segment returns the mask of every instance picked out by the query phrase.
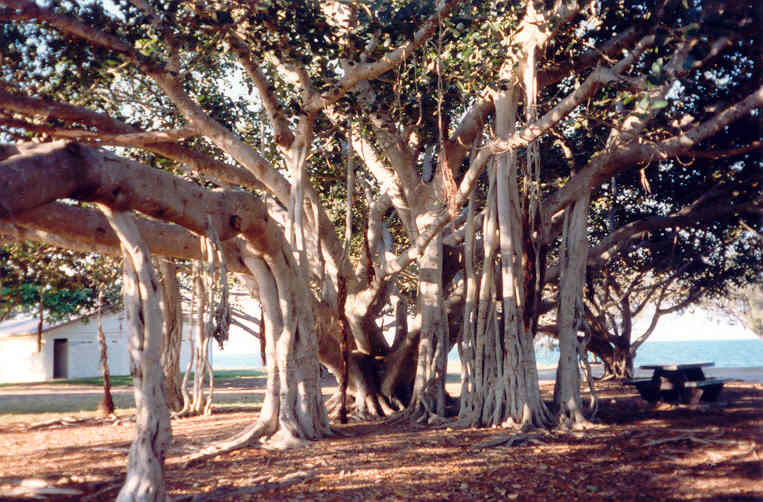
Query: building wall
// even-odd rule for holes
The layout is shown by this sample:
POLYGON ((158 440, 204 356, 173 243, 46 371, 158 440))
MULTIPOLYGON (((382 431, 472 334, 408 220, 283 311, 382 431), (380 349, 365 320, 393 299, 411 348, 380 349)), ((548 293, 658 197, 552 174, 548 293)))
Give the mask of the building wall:
MULTIPOLYGON (((66 339, 68 347, 68 371, 67 378, 81 378, 97 376, 101 375, 100 366, 100 351, 97 339, 97 324, 94 318, 87 322, 77 322, 50 330, 46 335, 46 340, 52 347, 55 339, 66 339)), ((123 375, 129 374, 129 355, 127 341, 126 321, 121 313, 104 316, 103 323, 103 328, 107 343, 107 355, 110 374, 123 375)))
POLYGON ((41 352, 37 353, 37 336, 24 336, 22 337, 13 337, 2 341, 0 360, 0 382, 20 382, 43 381, 52 378, 52 345, 44 343, 41 352))
MULTIPOLYGON (((94 317, 87 321, 79 321, 50 329, 43 334, 43 345, 41 353, 37 352, 37 335, 16 335, 0 339, 0 382, 15 383, 45 381, 53 378, 55 339, 67 339, 67 378, 84 378, 101 376, 100 363, 100 351, 97 339, 97 324, 94 317)), ((107 343, 107 354, 110 375, 128 375, 130 370, 126 320, 123 312, 103 316, 103 328, 107 343)), ((184 331, 180 362, 181 371, 185 370, 189 356, 187 326, 184 331)))

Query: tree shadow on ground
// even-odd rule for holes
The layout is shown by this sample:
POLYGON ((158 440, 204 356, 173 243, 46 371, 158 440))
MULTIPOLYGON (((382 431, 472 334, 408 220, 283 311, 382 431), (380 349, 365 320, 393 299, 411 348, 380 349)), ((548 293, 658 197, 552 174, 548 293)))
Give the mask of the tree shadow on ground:
MULTIPOLYGON (((421 429, 377 422, 357 422, 335 426, 340 435, 313 443, 307 448, 277 452, 253 447, 220 455, 185 468, 180 457, 188 450, 236 433, 258 416, 251 412, 222 413, 173 421, 173 444, 166 467, 166 482, 172 497, 191 500, 193 496, 213 493, 213 500, 509 500, 740 500, 754 500, 763 488, 759 458, 755 456, 760 437, 763 402, 760 389, 752 385, 730 384, 727 407, 702 408, 680 407, 650 408, 635 394, 613 384, 601 386, 599 420, 593 429, 582 432, 549 431, 513 446, 474 448, 482 442, 511 431, 492 429, 421 429)), ((0 441, 7 454, 0 458, 0 494, 30 478, 40 479, 52 486, 79 489, 85 494, 75 497, 47 497, 52 501, 87 500, 113 500, 124 478, 124 466, 134 424, 68 426, 61 429, 7 433, 0 441)))

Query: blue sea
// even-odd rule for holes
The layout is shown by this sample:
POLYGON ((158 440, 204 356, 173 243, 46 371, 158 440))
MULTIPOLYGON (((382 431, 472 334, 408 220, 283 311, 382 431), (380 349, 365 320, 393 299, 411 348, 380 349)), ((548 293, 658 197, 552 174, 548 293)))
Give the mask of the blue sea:
MULTIPOLYGON (((634 362, 635 366, 665 363, 698 362, 710 361, 715 363, 715 367, 763 367, 763 341, 759 339, 741 339, 739 340, 712 340, 660 341, 646 342, 639 348, 634 362)), ((537 360, 539 367, 555 366, 558 361, 559 353, 557 349, 539 348, 536 352, 537 360)))
MULTIPOLYGON (((738 340, 663 341, 645 342, 638 351, 635 362, 636 366, 649 364, 709 361, 714 362, 716 367, 763 367, 763 341, 758 339, 738 340)), ((213 356, 213 368, 218 369, 233 369, 262 367, 260 353, 227 353, 215 349, 213 356)), ((559 353, 556 348, 537 348, 536 353, 538 367, 551 367, 557 364, 559 353)), ((454 349, 448 357, 453 360, 458 360, 458 352, 454 349)))

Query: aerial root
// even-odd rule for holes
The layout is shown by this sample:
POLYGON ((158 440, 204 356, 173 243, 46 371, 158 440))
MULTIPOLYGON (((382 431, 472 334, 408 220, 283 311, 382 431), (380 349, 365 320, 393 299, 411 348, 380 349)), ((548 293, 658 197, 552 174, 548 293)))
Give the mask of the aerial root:
MULTIPOLYGON (((377 395, 368 395, 365 402, 365 406, 358 406, 357 402, 354 396, 348 395, 347 409, 348 417, 360 420, 375 420, 393 415, 397 412, 387 401, 383 396, 377 395)), ((337 392, 327 399, 325 405, 329 416, 333 419, 338 419, 341 401, 341 397, 337 392)))
POLYGON ((188 455, 182 458, 183 467, 187 467, 201 460, 225 453, 227 453, 253 444, 256 440, 265 435, 265 424, 255 423, 232 437, 209 445, 194 453, 188 455))
POLYGON ((269 437, 264 441, 262 443, 263 448, 270 450, 280 450, 302 448, 309 446, 311 444, 309 440, 304 439, 294 434, 286 428, 280 428, 277 432, 269 437))
POLYGON ((103 416, 79 418, 71 416, 56 418, 30 424, 20 424, 16 426, 19 430, 24 432, 34 430, 50 428, 62 428, 75 425, 91 424, 94 425, 109 423, 113 425, 120 425, 126 422, 135 421, 135 415, 131 415, 120 417, 112 413, 113 414, 103 416))
POLYGON ((501 435, 474 445, 469 449, 483 449, 505 445, 510 447, 521 444, 525 442, 530 442, 537 445, 543 445, 547 444, 540 440, 540 437, 544 435, 537 432, 535 433, 516 433, 501 435))
POLYGON ((701 438, 695 435, 696 432, 707 432, 701 430, 685 430, 680 432, 686 432, 680 435, 666 438, 663 438, 647 442, 643 446, 645 447, 658 445, 670 442, 677 442, 687 440, 697 443, 709 445, 712 444, 736 444, 736 441, 721 440, 717 439, 724 434, 722 431, 705 438, 701 438))

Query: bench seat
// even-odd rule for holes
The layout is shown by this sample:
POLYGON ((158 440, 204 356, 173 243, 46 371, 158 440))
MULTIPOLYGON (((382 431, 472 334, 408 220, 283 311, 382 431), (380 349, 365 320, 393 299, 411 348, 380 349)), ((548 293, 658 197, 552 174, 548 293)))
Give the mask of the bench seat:
POLYGON ((688 388, 702 388, 717 385, 722 385, 733 380, 726 378, 707 378, 709 379, 694 381, 688 381, 684 383, 684 386, 688 388))
POLYGON ((635 385, 643 400, 654 403, 661 399, 668 402, 694 404, 701 402, 712 402, 717 401, 724 384, 732 379, 712 378, 701 380, 679 382, 675 384, 664 379, 655 381, 651 378, 637 378, 623 381, 627 385, 635 385))
POLYGON ((724 384, 732 379, 716 378, 710 378, 703 380, 685 382, 684 386, 687 390, 688 400, 691 404, 696 404, 700 402, 713 402, 717 401, 724 384))
POLYGON ((625 384, 635 386, 644 400, 654 403, 659 399, 659 383, 654 381, 652 378, 639 378, 637 379, 632 379, 624 381, 625 384))
POLYGON ((652 378, 636 378, 638 379, 633 379, 625 380, 624 383, 630 385, 638 385, 647 382, 652 382, 652 378))

